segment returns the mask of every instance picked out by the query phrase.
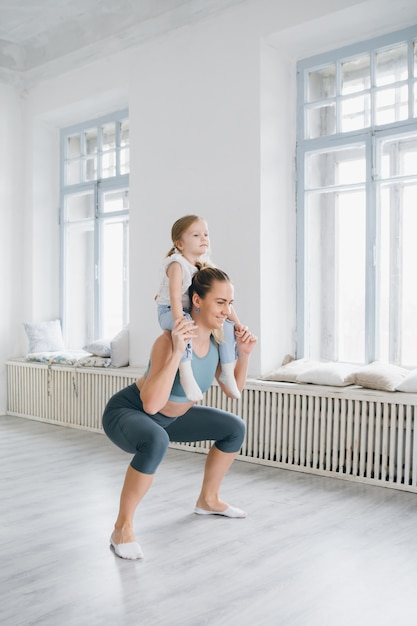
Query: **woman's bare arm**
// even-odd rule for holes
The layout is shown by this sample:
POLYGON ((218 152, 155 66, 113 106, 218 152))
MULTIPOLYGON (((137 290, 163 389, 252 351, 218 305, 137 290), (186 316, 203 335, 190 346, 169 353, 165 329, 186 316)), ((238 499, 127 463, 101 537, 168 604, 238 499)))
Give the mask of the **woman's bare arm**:
POLYGON ((145 411, 150 414, 154 414, 162 410, 168 402, 174 380, 184 351, 187 344, 190 339, 194 338, 194 322, 183 317, 179 320, 176 320, 172 331, 165 331, 155 342, 152 349, 150 359, 150 368, 147 377, 143 379, 141 386, 141 397, 145 411))

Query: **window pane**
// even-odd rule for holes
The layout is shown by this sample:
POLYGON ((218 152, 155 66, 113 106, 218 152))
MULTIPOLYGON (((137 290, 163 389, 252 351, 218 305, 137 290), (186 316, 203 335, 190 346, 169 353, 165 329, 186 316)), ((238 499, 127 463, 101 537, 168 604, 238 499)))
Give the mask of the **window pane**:
POLYGON ((307 112, 307 138, 314 138, 334 134, 336 131, 336 104, 334 103, 323 106, 315 107, 310 108, 307 112))
POLYGON ((366 216, 365 191, 355 193, 339 194, 338 203, 336 239, 337 291, 337 331, 338 347, 337 354, 339 360, 350 362, 363 362, 365 358, 365 284, 366 216))
POLYGON ((370 110, 370 97, 368 93, 363 95, 344 99, 341 102, 341 132, 347 132, 356 130, 370 126, 371 121, 370 110))
POLYGON ((408 77, 407 44, 402 44, 402 45, 391 48, 387 50, 380 51, 376 53, 376 85, 379 86, 391 84, 399 81, 406 80, 408 77))
POLYGON ((311 189, 339 185, 346 185, 362 183, 366 180, 366 175, 365 147, 361 145, 341 149, 318 153, 311 153, 307 155, 306 162, 306 168, 307 188, 311 189))
POLYGON ((101 260, 101 306, 102 334, 107 337, 111 337, 117 334, 127 322, 128 300, 128 293, 127 289, 128 281, 127 271, 128 267, 128 219, 116 220, 114 218, 102 221, 101 240, 103 253, 101 260))
POLYGON ((94 194, 88 191, 87 193, 70 195, 66 196, 64 203, 64 219, 66 222, 77 221, 94 217, 94 194))
POLYGON ((413 44, 413 48, 414 66, 414 76, 417 77, 417 42, 414 42, 413 44))
POLYGON ((81 138, 79 134, 71 136, 67 138, 66 158, 70 159, 81 156, 81 138))
POLYGON ((82 161, 77 159, 77 160, 67 162, 65 165, 65 185, 70 185, 77 184, 81 182, 81 165, 82 161))
POLYGON ((345 62, 341 63, 341 74, 342 86, 341 91, 342 95, 346 95, 365 90, 370 88, 370 55, 367 54, 345 62))
POLYGON ((390 362, 390 269, 391 265, 390 234, 389 187, 385 186, 380 190, 379 229, 378 279, 379 291, 378 314, 379 359, 385 362, 390 362))
POLYGON ((365 200, 365 190, 357 192, 329 193, 314 193, 308 195, 306 231, 307 235, 306 275, 306 302, 308 353, 311 358, 360 362, 364 361, 365 331, 365 229, 366 223, 365 200))
POLYGON ((97 128, 93 128, 95 129, 88 130, 85 134, 85 136, 86 154, 93 154, 97 152, 97 128))
POLYGON ((94 328, 94 306, 93 302, 94 292, 94 238, 92 221, 67 225, 65 229, 64 255, 65 271, 64 277, 65 289, 64 294, 65 308, 64 314, 67 321, 67 343, 69 348, 80 348, 93 338, 94 328))
POLYGON ((416 234, 417 230, 417 135, 400 135, 377 143, 380 156, 381 179, 393 181, 380 185, 379 208, 380 233, 379 242, 379 326, 381 341, 381 358, 402 365, 417 366, 417 292, 415 288, 415 269, 417 262, 416 234))
POLYGON ((85 161, 85 180, 88 181, 95 181, 97 178, 97 158, 93 157, 95 158, 87 158, 85 161))
POLYGON ((307 102, 313 102, 330 98, 336 96, 336 66, 333 64, 323 68, 308 73, 307 88, 307 102))
POLYGON ((415 287, 415 269, 417 262, 416 234, 417 230, 417 183, 393 183, 382 187, 380 198, 380 219, 379 272, 380 296, 379 300, 381 348, 381 358, 401 365, 417 367, 417 291, 415 287))
POLYGON ((116 191, 104 192, 103 197, 102 209, 103 213, 107 213, 119 211, 129 211, 129 199, 128 190, 118 190, 116 191))
POLYGON ((397 137, 381 142, 380 146, 381 156, 381 178, 385 179, 400 176, 417 176, 417 136, 406 136, 404 137, 397 137))
POLYGON ((123 147, 129 145, 129 121, 127 120, 123 120, 120 125, 120 146, 123 147))
POLYGON ((116 175, 116 126, 115 121, 102 126, 102 147, 101 170, 101 177, 104 178, 112 177, 116 175))
POLYGON ((105 151, 115 148, 116 143, 115 122, 111 122, 102 126, 102 150, 105 151))
POLYGON ((401 87, 377 90, 375 95, 376 107, 376 124, 378 125, 390 123, 397 121, 403 120, 408 118, 408 86, 405 85, 401 87))
POLYGON ((414 84, 414 108, 413 113, 414 117, 417 117, 417 82, 415 83, 414 84))
POLYGON ((130 171, 130 152, 129 148, 124 148, 120 150, 120 173, 121 175, 128 174, 130 171))
POLYGON ((115 151, 103 154, 102 157, 101 177, 106 178, 111 177, 116 175, 116 155, 115 151))
POLYGON ((416 282, 417 252, 416 240, 417 226, 417 184, 404 187, 402 198, 403 207, 402 224, 402 251, 401 266, 402 284, 401 297, 402 327, 400 352, 401 354, 401 363, 406 366, 417 367, 417 295, 416 282))

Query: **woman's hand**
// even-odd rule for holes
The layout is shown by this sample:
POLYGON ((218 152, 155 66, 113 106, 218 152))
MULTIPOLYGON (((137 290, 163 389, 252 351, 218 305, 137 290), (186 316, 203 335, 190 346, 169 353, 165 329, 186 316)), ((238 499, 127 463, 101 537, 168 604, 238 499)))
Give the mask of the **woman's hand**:
POLYGON ((197 327, 194 321, 190 320, 185 317, 182 317, 174 322, 173 328, 171 332, 171 336, 173 348, 174 353, 178 352, 183 355, 189 341, 196 337, 196 332, 197 327))

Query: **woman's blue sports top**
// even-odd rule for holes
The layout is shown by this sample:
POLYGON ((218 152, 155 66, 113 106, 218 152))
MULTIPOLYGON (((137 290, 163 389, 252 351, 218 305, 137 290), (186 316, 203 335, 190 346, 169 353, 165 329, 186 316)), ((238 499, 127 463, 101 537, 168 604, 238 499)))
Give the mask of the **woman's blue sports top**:
MULTIPOLYGON (((212 336, 210 339, 210 346, 207 354, 203 357, 199 357, 193 352, 193 357, 191 361, 191 365, 194 376, 197 383, 203 393, 209 389, 214 379, 219 360, 219 356, 217 344, 212 336)), ((183 389, 179 381, 179 371, 177 371, 173 384, 169 398, 170 401, 177 402, 187 402, 187 398, 183 389)), ((148 375, 150 364, 149 364, 146 372, 146 376, 148 375)))

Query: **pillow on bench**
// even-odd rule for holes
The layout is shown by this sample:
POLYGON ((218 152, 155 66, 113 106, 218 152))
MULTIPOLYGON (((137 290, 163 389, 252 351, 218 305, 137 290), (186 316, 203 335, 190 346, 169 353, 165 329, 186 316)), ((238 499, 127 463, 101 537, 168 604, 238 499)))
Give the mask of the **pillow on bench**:
POLYGON ((85 346, 84 346, 83 350, 93 355, 100 357, 111 357, 111 352, 110 339, 99 339, 92 342, 85 346))
POLYGON ((336 362, 322 362, 308 369, 304 372, 298 375, 296 381, 300 383, 308 383, 320 385, 339 386, 347 386, 355 383, 355 371, 358 367, 351 364, 336 362))
POLYGON ((351 364, 335 362, 324 362, 305 359, 296 359, 288 362, 277 369, 260 378, 261 380, 283 382, 307 383, 330 386, 346 386, 354 384, 354 373, 357 369, 357 366, 351 364))
POLYGON ((402 381, 397 385, 396 390, 399 391, 413 393, 417 393, 417 369, 415 369, 410 371, 402 381))
POLYGON ((305 359, 300 359, 296 360, 292 360, 276 369, 263 376, 260 377, 260 380, 282 382, 297 382, 297 377, 318 364, 318 362, 305 359))
POLYGON ((29 341, 28 353, 53 352, 65 350, 60 321, 58 319, 51 321, 45 321, 37 323, 24 323, 24 327, 29 341))
POLYGON ((384 391, 395 391, 404 380, 409 373, 409 370, 395 365, 375 361, 356 370, 355 375, 355 383, 363 387, 373 389, 384 391))
POLYGON ((82 357, 89 356, 87 352, 81 351, 45 351, 41 352, 28 353, 25 357, 25 360, 29 362, 37 362, 53 364, 68 365, 74 366, 82 357))

